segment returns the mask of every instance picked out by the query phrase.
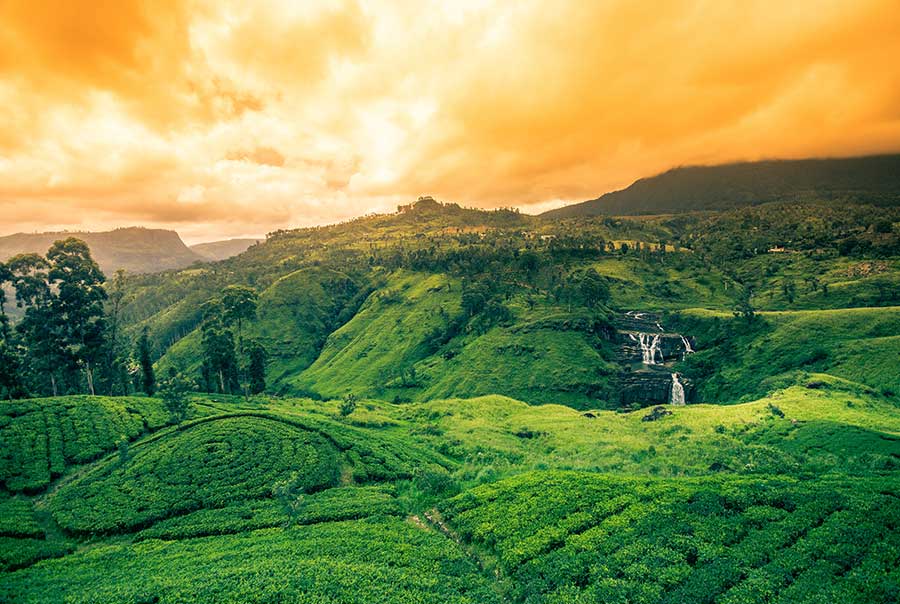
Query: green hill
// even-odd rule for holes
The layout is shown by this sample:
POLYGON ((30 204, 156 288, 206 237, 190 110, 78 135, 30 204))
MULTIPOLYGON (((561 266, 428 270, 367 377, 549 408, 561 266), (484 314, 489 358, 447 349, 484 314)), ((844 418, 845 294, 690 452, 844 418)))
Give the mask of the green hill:
POLYGON ((877 156, 836 159, 774 160, 710 166, 678 167, 659 175, 638 180, 625 189, 607 194, 595 199, 545 212, 543 217, 556 219, 582 216, 609 215, 669 214, 681 212, 726 210, 744 205, 754 205, 772 202, 800 203, 818 201, 829 201, 896 206, 900 201, 900 155, 877 156))

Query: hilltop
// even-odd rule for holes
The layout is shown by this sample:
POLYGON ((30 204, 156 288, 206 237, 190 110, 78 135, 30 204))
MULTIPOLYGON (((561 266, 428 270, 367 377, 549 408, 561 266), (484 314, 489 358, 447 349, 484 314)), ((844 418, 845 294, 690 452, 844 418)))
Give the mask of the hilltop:
POLYGON ((894 206, 900 205, 900 155, 881 155, 838 159, 773 160, 709 166, 694 166, 678 167, 656 176, 640 179, 625 189, 609 193, 595 199, 546 212, 542 216, 555 219, 600 215, 666 214, 697 211, 714 211, 773 202, 805 203, 827 201, 894 206))
POLYGON ((84 241, 90 246, 94 258, 109 277, 117 270, 122 269, 130 273, 148 273, 182 268, 206 259, 187 247, 176 232, 162 229, 151 229, 140 227, 128 227, 105 232, 71 232, 21 233, 0 237, 0 261, 5 261, 16 254, 27 253, 44 254, 55 241, 69 237, 75 237, 84 241))

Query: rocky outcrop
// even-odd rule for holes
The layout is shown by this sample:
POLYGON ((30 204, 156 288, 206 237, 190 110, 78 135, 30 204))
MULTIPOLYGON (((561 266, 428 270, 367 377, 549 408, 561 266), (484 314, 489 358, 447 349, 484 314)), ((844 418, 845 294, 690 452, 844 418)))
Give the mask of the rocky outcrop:
POLYGON ((616 360, 622 368, 618 380, 619 402, 623 408, 635 408, 664 404, 685 404, 694 400, 695 386, 691 381, 674 371, 672 365, 694 351, 695 342, 691 336, 666 331, 657 313, 629 311, 615 319, 616 332, 611 339, 616 349, 616 360))

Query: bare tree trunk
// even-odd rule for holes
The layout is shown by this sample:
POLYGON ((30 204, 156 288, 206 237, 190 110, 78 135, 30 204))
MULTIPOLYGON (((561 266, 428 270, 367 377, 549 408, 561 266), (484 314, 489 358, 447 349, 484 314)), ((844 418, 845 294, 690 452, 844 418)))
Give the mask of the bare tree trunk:
POLYGON ((220 387, 221 393, 223 394, 225 393, 225 389, 223 373, 222 369, 220 368, 218 373, 219 377, 220 387))
POLYGON ((51 372, 50 374, 50 378, 52 387, 53 397, 58 396, 57 387, 55 377, 51 372))
POLYGON ((86 370, 86 375, 90 393, 93 397, 95 394, 92 370, 90 364, 87 362, 85 372, 86 370))

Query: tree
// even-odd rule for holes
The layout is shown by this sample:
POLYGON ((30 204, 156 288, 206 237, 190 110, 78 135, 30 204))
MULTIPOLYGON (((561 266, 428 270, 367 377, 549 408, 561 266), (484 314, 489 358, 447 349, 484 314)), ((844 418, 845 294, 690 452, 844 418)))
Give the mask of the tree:
POLYGON ((125 296, 126 286, 125 282, 126 278, 124 269, 116 270, 115 278, 106 286, 108 295, 106 312, 108 320, 108 340, 105 373, 109 392, 114 395, 118 394, 125 395, 131 391, 131 383, 128 373, 128 365, 131 355, 129 342, 122 336, 121 323, 121 309, 125 296))
POLYGON ((346 417, 353 413, 357 406, 357 397, 353 393, 349 393, 345 395, 341 403, 339 410, 340 415, 346 417))
POLYGON ((267 357, 267 353, 264 347, 258 341, 251 341, 248 346, 247 354, 249 359, 247 375, 250 394, 258 394, 264 391, 266 386, 265 379, 265 374, 267 357))
POLYGON ((32 377, 35 373, 42 378, 49 378, 50 388, 49 392, 56 397, 58 392, 57 374, 61 371, 65 363, 64 350, 57 336, 54 318, 50 305, 52 296, 48 281, 47 271, 49 264, 45 258, 35 253, 16 255, 7 262, 7 270, 16 293, 16 304, 18 308, 26 307, 25 315, 16 329, 27 351, 22 369, 32 377))
POLYGON ((170 415, 172 423, 181 423, 187 416, 190 410, 190 404, 189 393, 194 389, 194 383, 181 373, 176 371, 174 368, 170 368, 168 377, 160 381, 159 394, 162 399, 170 415))
POLYGON ((577 293, 582 304, 588 307, 593 307, 608 302, 610 297, 610 290, 606 280, 594 269, 588 269, 576 275, 577 293))
POLYGON ((222 323, 223 309, 221 301, 216 298, 207 302, 202 309, 203 321, 201 328, 202 334, 203 368, 204 379, 207 390, 215 390, 223 394, 238 391, 239 385, 234 337, 232 332, 222 323))
POLYGON ((733 312, 736 317, 740 316, 748 322, 752 322, 755 317, 755 310, 751 302, 751 289, 748 287, 743 287, 740 292, 733 312))
POLYGON ((258 297, 256 292, 252 288, 240 285, 230 285, 223 290, 221 298, 222 314, 222 323, 228 327, 237 324, 237 330, 239 351, 242 356, 243 350, 242 326, 244 320, 253 320, 256 316, 258 297))
POLYGON ((59 327, 58 334, 70 360, 71 366, 83 368, 90 393, 95 395, 94 378, 94 368, 105 352, 106 338, 106 322, 103 304, 107 297, 103 284, 105 277, 92 257, 86 243, 73 237, 53 243, 46 257, 49 263, 48 282, 57 289, 51 305, 54 322, 59 327))
POLYGON ((149 337, 149 329, 146 325, 142 331, 137 344, 137 354, 142 375, 141 383, 143 391, 149 396, 153 395, 156 389, 156 382, 152 359, 149 337))

